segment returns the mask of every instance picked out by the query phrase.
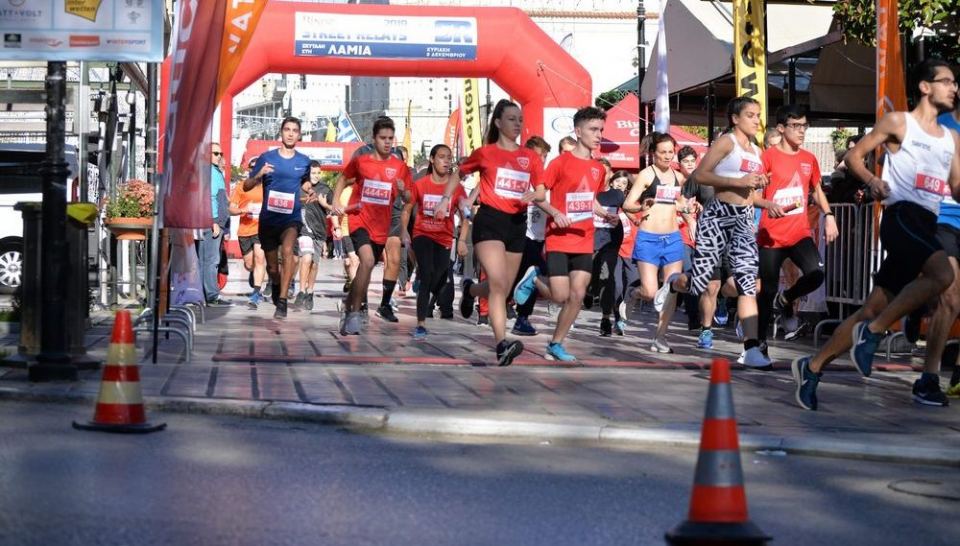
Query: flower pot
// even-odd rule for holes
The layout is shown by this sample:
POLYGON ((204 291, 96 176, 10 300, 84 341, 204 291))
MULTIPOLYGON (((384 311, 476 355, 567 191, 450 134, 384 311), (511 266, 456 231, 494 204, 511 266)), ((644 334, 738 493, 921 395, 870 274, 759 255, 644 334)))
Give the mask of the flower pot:
POLYGON ((146 240, 146 231, 152 229, 153 225, 153 218, 133 217, 118 217, 114 218, 107 218, 105 221, 106 226, 115 236, 119 240, 126 240, 139 241, 146 240))

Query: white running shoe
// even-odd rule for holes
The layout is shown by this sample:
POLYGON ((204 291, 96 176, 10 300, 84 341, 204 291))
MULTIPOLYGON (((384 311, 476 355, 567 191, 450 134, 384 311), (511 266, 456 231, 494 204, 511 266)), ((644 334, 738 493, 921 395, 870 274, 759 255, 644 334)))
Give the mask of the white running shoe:
POLYGON ((681 275, 680 273, 673 273, 664 281, 663 285, 659 288, 655 294, 653 302, 655 311, 659 314, 661 313, 664 306, 670 293, 670 288, 673 281, 681 275))
POLYGON ((741 355, 736 362, 749 368, 762 369, 771 369, 772 367, 771 361, 764 355, 759 347, 752 347, 752 348, 741 353, 741 355))

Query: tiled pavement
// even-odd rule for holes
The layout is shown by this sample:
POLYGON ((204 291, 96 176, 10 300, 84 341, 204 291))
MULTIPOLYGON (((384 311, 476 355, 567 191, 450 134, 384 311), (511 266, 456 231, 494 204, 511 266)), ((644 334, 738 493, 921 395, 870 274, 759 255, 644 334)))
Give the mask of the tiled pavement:
MULTIPOLYGON (((493 355, 493 332, 458 317, 453 322, 436 319, 428 323, 431 333, 426 342, 414 342, 408 334, 414 325, 414 297, 400 298, 400 325, 388 324, 372 315, 366 336, 339 336, 335 304, 342 282, 336 264, 324 262, 314 312, 292 312, 285 322, 272 319, 273 306, 265 304, 256 312, 243 305, 207 310, 207 322, 198 327, 192 364, 181 361, 179 340, 161 340, 160 364, 149 364, 148 337, 140 337, 141 377, 145 396, 287 401, 317 404, 436 410, 458 414, 502 412, 559 419, 593 419, 615 424, 694 429, 702 418, 710 358, 717 356, 735 359, 740 350, 729 329, 720 332, 715 352, 696 351, 694 334, 687 332, 680 312, 670 339, 677 353, 665 356, 647 351, 653 314, 635 312, 627 337, 601 338, 596 335, 597 312, 583 312, 567 348, 582 359, 580 367, 561 367, 542 358, 552 320, 541 308, 533 323, 545 333, 523 340, 528 350, 509 368, 486 367, 493 355)), ((785 435, 867 435, 960 448, 960 400, 948 408, 921 407, 910 402, 910 385, 917 374, 909 371, 909 355, 888 363, 878 354, 883 370, 864 380, 843 359, 826 374, 819 393, 822 408, 817 412, 802 411, 793 402, 793 383, 788 369, 789 359, 810 349, 811 339, 804 344, 776 343, 770 350, 779 360, 773 373, 734 369, 733 382, 740 431, 785 435)), ((99 386, 99 372, 84 372, 78 383, 29 384, 24 370, 0 369, 0 388, 39 393, 95 393, 99 386)), ((107 317, 87 333, 91 354, 104 357, 111 323, 107 317)), ((1 343, 15 350, 16 336, 6 336, 1 343)))

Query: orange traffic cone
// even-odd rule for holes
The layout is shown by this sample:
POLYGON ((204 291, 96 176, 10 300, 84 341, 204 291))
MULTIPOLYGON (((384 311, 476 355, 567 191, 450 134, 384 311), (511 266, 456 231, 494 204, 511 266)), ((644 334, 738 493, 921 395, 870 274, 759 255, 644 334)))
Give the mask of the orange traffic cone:
POLYGON ((772 539, 748 519, 747 508, 730 380, 730 363, 724 359, 715 359, 712 364, 711 377, 704 422, 702 428, 700 448, 695 474, 688 519, 666 534, 667 543, 675 545, 762 545, 772 539))
POLYGON ((130 315, 128 311, 120 310, 116 315, 109 347, 107 362, 104 368, 95 413, 93 420, 85 424, 73 422, 74 429, 127 433, 145 433, 163 430, 166 426, 165 422, 157 425, 147 423, 139 379, 139 369, 136 363, 136 353, 130 315))

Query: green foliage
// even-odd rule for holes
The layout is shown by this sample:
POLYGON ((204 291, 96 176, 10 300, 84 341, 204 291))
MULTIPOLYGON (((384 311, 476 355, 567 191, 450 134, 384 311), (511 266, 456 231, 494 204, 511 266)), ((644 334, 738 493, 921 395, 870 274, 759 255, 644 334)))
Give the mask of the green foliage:
POLYGON ((614 89, 601 93, 595 100, 596 107, 605 110, 607 110, 622 100, 628 92, 614 89))
POLYGON ((116 197, 106 201, 106 218, 128 218, 149 217, 153 215, 154 189, 150 184, 142 180, 132 179, 118 186, 116 197))
POLYGON ((235 183, 242 180, 246 179, 246 169, 238 165, 231 165, 230 172, 230 179, 232 183, 235 183))
POLYGON ((839 127, 831 132, 830 136, 833 148, 835 152, 844 149, 846 146, 848 139, 855 135, 849 130, 842 127, 839 127))
POLYGON ((683 130, 696 135, 704 139, 704 140, 708 140, 708 134, 707 127, 703 126, 697 126, 685 125, 680 127, 683 130))
MULTIPOLYGON (((958 42, 958 30, 960 30, 960 0, 899 0, 899 24, 901 32, 912 31, 919 26, 932 30, 937 36, 925 39, 926 55, 939 57, 955 63, 960 62, 960 42, 958 42)), ((846 37, 874 46, 876 38, 876 17, 875 0, 840 0, 834 4, 833 10, 836 18, 841 22, 846 37)))

